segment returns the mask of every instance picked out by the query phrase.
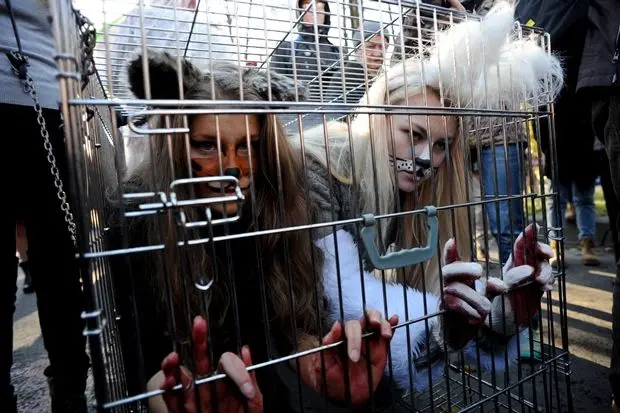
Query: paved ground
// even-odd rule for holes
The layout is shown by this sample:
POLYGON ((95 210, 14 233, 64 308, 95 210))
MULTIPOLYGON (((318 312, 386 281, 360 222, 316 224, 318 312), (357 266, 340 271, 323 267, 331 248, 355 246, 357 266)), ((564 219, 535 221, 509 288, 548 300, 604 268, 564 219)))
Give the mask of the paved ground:
MULTIPOLYGON (((603 413, 609 411, 610 390, 607 379, 607 371, 611 348, 611 322, 612 282, 615 272, 612 252, 599 248, 602 262, 600 267, 587 268, 580 265, 575 242, 568 241, 566 254, 568 310, 569 323, 568 334, 572 356, 571 375, 573 397, 576 412, 595 413, 603 413)), ((26 296, 21 294, 22 275, 19 277, 20 289, 17 300, 17 308, 15 316, 15 362, 13 370, 14 382, 20 398, 19 405, 20 412, 35 413, 49 411, 48 392, 43 373, 47 361, 40 334, 34 294, 26 296)), ((565 412, 565 391, 561 386, 561 407, 555 411, 565 412)), ((567 239, 572 240, 576 239, 575 229, 570 226, 567 230, 567 239)), ((598 223, 599 241, 607 227, 606 223, 598 223)), ((538 394, 544 394, 542 383, 537 389, 538 394)), ((557 303, 554 299, 554 311, 557 312, 557 303)), ((551 398, 557 399, 552 393, 551 398)), ((560 326, 554 323, 556 329, 560 326)))
MULTIPOLYGON (((607 377, 612 345, 611 334, 612 323, 611 312, 613 281, 615 277, 615 264, 612 249, 602 249, 600 267, 581 267, 575 242, 568 242, 566 278, 568 303, 568 326, 569 348, 572 355, 572 389, 576 412, 586 412, 607 413, 610 409, 610 397, 611 391, 607 377)), ((568 226, 567 237, 573 240, 577 239, 575 228, 568 226)), ((599 242, 608 224, 599 222, 598 228, 599 242)), ((611 243, 610 237, 607 237, 607 245, 611 243)))

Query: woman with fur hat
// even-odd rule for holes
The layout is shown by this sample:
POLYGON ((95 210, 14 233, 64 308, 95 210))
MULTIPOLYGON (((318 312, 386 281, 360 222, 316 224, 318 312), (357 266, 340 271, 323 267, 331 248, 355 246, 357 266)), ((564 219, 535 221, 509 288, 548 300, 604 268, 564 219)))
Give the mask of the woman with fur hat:
MULTIPOLYGON (((501 1, 482 19, 471 18, 440 33, 429 53, 412 57, 379 75, 363 100, 375 107, 390 105, 386 116, 381 109, 363 109, 350 124, 335 121, 302 133, 312 198, 319 212, 317 221, 330 222, 357 218, 366 213, 391 217, 380 227, 378 243, 383 251, 409 249, 427 242, 429 237, 425 215, 410 213, 429 205, 443 207, 467 203, 467 183, 463 152, 465 145, 459 135, 468 131, 470 120, 450 114, 449 108, 500 110, 519 110, 518 103, 527 102, 537 107, 555 98, 562 83, 562 70, 558 60, 548 54, 531 38, 516 40, 512 37, 514 7, 501 1), (410 112, 413 106, 437 113, 429 116, 410 112)), ((358 256, 361 240, 355 225, 336 225, 335 234, 329 226, 315 232, 316 244, 324 246, 326 263, 339 257, 340 263, 326 266, 324 283, 331 318, 343 312, 347 318, 361 313, 363 304, 398 314, 401 320, 422 320, 439 310, 453 310, 447 314, 409 325, 409 331, 397 330, 391 342, 394 379, 401 388, 409 389, 411 375, 417 390, 428 386, 428 374, 421 374, 421 368, 430 365, 414 361, 426 355, 428 360, 441 360, 440 353, 465 347, 465 355, 476 361, 478 343, 483 366, 505 367, 505 353, 492 350, 507 347, 498 343, 513 343, 517 332, 527 326, 538 310, 543 292, 551 289, 554 281, 548 261, 552 253, 549 246, 536 241, 536 225, 532 224, 517 238, 510 257, 503 269, 503 279, 482 279, 483 269, 478 263, 469 262, 471 238, 466 207, 455 207, 438 213, 438 242, 444 246, 443 262, 436 256, 424 262, 383 273, 378 272, 369 254, 364 253, 361 272, 358 256), (516 287, 529 280, 528 287, 516 287)), ((435 372, 442 372, 441 363, 431 363, 435 372)), ((511 355, 517 346, 510 345, 511 355)))
MULTIPOLYGON (((524 213, 521 200, 516 197, 522 193, 524 187, 523 176, 525 172, 524 164, 528 139, 524 119, 490 116, 471 119, 476 125, 474 134, 469 137, 470 159, 479 173, 483 199, 490 200, 506 196, 515 197, 510 201, 493 202, 484 209, 490 232, 499 248, 499 260, 503 265, 509 257, 514 239, 524 228, 524 213)), ((418 19, 417 8, 410 8, 403 12, 403 31, 397 38, 395 50, 392 55, 392 64, 419 53, 420 47, 424 50, 433 40, 432 35, 435 31, 435 25, 441 30, 449 25, 449 18, 440 14, 434 15, 429 9, 420 9, 418 19), (418 20, 421 29, 418 30, 418 20)), ((427 0, 423 2, 435 6, 444 6, 457 11, 473 13, 479 16, 484 16, 498 0, 427 0)))
POLYGON ((247 402, 250 411, 288 411, 287 406, 300 402, 288 399, 286 389, 272 365, 248 372, 245 367, 295 353, 309 337, 323 337, 321 344, 331 345, 347 337, 347 352, 335 348, 305 356, 298 367, 297 385, 325 395, 331 400, 362 406, 370 397, 370 389, 379 384, 387 358, 387 348, 396 319, 382 320, 379 312, 372 310, 351 320, 325 325, 323 306, 323 285, 320 280, 322 253, 305 233, 293 230, 273 231, 310 223, 309 205, 303 197, 301 160, 288 143, 283 129, 275 115, 259 112, 272 101, 294 100, 295 84, 290 78, 249 67, 241 68, 227 62, 211 62, 209 72, 200 70, 189 61, 151 50, 149 54, 131 59, 128 70, 130 88, 137 98, 156 100, 181 98, 186 117, 178 112, 179 105, 172 101, 171 115, 153 115, 147 135, 151 145, 151 157, 131 171, 118 191, 128 203, 116 202, 116 212, 135 217, 125 223, 118 215, 110 233, 109 246, 138 248, 133 254, 114 257, 112 263, 125 370, 131 396, 149 390, 171 390, 180 383, 184 390, 167 392, 148 399, 152 412, 198 411, 210 411, 216 402, 220 412, 239 412, 247 402), (247 106, 226 104, 231 114, 211 115, 208 110, 215 104, 191 104, 195 101, 230 100, 253 102, 259 113, 247 115, 247 106), (141 194, 166 194, 164 200, 171 208, 160 213, 161 202, 151 211, 141 194), (216 369, 231 379, 197 386, 193 379, 212 374, 216 369), (379 331, 368 347, 361 347, 361 334, 369 330, 379 331), (350 399, 347 395, 345 383, 350 383, 350 399))

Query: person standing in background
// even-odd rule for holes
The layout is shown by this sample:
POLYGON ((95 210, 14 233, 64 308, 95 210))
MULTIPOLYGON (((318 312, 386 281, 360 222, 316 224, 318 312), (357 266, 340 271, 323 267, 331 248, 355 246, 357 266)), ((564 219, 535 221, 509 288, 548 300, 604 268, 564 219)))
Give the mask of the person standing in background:
POLYGON ((333 76, 329 86, 329 93, 334 96, 334 101, 340 103, 357 104, 367 91, 366 82, 370 86, 384 64, 384 56, 389 44, 388 31, 383 28, 380 22, 369 20, 363 22, 363 33, 361 27, 354 29, 353 40, 355 51, 355 59, 345 62, 342 72, 338 66, 338 72, 333 76))
POLYGON ((326 101, 321 94, 322 89, 327 87, 335 71, 339 69, 340 52, 338 47, 331 42, 328 35, 331 25, 330 7, 328 2, 324 0, 298 0, 296 4, 298 16, 307 8, 298 27, 299 32, 293 41, 282 41, 273 52, 270 63, 270 68, 278 73, 291 77, 296 76, 296 80, 304 82, 307 86, 311 101, 326 101))
MULTIPOLYGON (((591 116, 591 125, 597 138, 603 141, 609 162, 611 179, 617 198, 620 198, 620 7, 617 0, 590 0, 588 14, 588 26, 579 69, 577 85, 577 93, 585 101, 591 116)), ((612 329, 613 345, 610 372, 610 380, 613 396, 612 404, 615 411, 620 411, 617 406, 620 402, 620 268, 618 268, 614 285, 612 312, 612 329)), ((616 220, 617 225, 620 220, 616 220)))
MULTIPOLYGON (((5 165, 27 165, 29 174, 20 174, 5 180, 6 190, 13 200, 7 203, 9 212, 3 215, 6 240, 2 261, 4 268, 0 282, 0 411, 10 413, 17 413, 17 401, 10 375, 12 363, 13 319, 16 295, 17 267, 15 226, 18 218, 23 220, 28 236, 28 259, 37 301, 40 325, 44 344, 50 363, 44 372, 50 385, 52 413, 87 413, 85 390, 89 362, 85 346, 84 325, 81 315, 84 308, 83 295, 75 254, 76 250, 61 205, 59 190, 55 184, 58 178, 67 183, 68 169, 59 104, 60 94, 56 75, 58 70, 54 60, 55 48, 50 15, 47 2, 35 0, 0 1, 0 50, 0 116, 17 130, 3 129, 5 165), (24 90, 24 75, 30 76, 40 107, 36 107, 32 96, 24 90), (48 158, 51 152, 55 158, 58 175, 54 174, 48 158), (45 150, 46 136, 49 140, 51 151, 45 150), (28 65, 24 65, 20 56, 26 56, 28 65)), ((66 195, 68 188, 66 183, 63 187, 66 195)), ((4 176, 12 174, 9 169, 4 176)))

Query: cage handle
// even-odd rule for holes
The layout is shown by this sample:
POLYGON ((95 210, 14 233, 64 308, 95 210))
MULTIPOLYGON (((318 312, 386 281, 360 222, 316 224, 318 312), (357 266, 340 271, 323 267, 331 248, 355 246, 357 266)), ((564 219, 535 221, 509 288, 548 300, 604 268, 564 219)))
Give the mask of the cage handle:
POLYGON ((360 232, 361 238, 370 260, 375 269, 383 270, 403 267, 420 263, 430 259, 435 254, 438 240, 438 220, 435 206, 427 206, 424 208, 427 216, 428 236, 427 245, 424 247, 419 247, 387 253, 381 256, 375 243, 376 231, 376 217, 372 214, 365 214, 362 216, 363 220, 363 227, 360 232))

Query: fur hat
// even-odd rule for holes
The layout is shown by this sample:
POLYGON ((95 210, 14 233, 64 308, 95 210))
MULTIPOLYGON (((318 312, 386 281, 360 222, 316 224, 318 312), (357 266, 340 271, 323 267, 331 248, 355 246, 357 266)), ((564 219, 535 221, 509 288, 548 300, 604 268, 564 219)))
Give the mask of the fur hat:
POLYGON ((213 60, 209 71, 203 70, 185 58, 178 58, 165 51, 148 49, 146 54, 147 68, 144 67, 144 56, 140 53, 130 58, 127 67, 127 83, 134 96, 139 99, 146 99, 145 80, 145 75, 148 76, 151 99, 165 100, 170 99, 180 99, 179 78, 179 61, 183 90, 183 98, 191 98, 192 92, 201 84, 213 81, 218 88, 225 92, 236 94, 240 99, 242 91, 251 91, 261 97, 265 101, 304 101, 307 97, 306 91, 301 83, 295 82, 292 78, 270 71, 258 69, 254 67, 236 65, 230 62, 213 60), (269 95, 271 90, 271 99, 269 95))
POLYGON ((562 89, 564 76, 561 63, 557 56, 550 54, 535 36, 519 36, 514 18, 514 4, 512 0, 497 1, 491 10, 481 19, 472 18, 456 24, 445 30, 438 32, 434 42, 429 49, 429 57, 417 55, 388 69, 384 75, 388 80, 376 81, 368 93, 370 104, 384 101, 385 95, 402 89, 405 84, 409 87, 418 87, 425 85, 440 91, 459 108, 497 110, 519 110, 522 104, 539 107, 555 100, 562 89))

